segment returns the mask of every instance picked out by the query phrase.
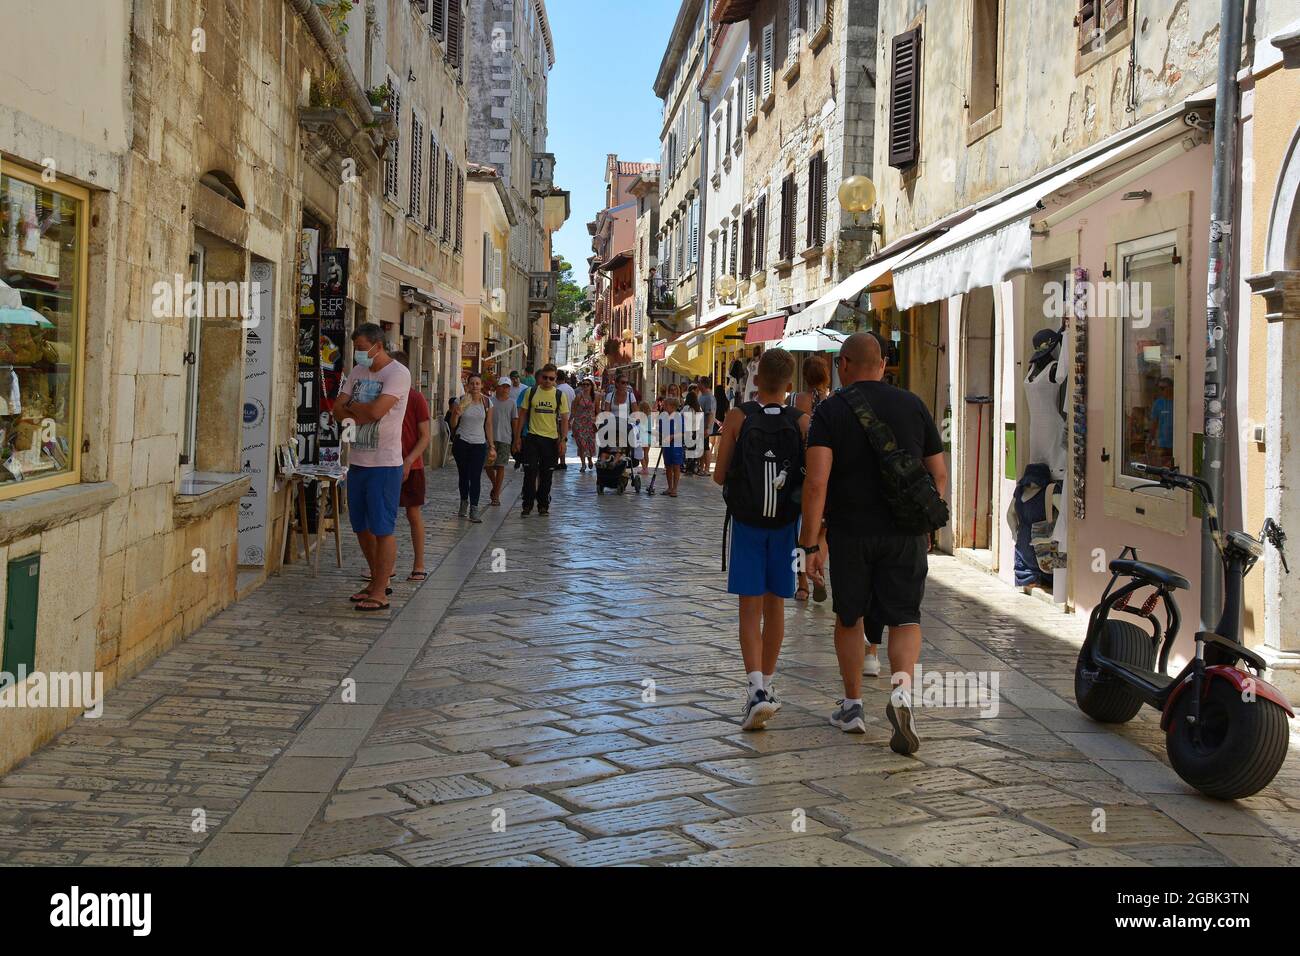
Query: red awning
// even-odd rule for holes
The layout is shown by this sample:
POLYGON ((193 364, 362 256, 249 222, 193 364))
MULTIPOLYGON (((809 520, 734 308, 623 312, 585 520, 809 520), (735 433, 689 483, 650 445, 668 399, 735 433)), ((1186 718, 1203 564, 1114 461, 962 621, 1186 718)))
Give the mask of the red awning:
POLYGON ((780 340, 783 335, 787 317, 785 313, 778 313, 757 319, 751 319, 748 324, 745 339, 745 345, 760 344, 769 341, 780 340))

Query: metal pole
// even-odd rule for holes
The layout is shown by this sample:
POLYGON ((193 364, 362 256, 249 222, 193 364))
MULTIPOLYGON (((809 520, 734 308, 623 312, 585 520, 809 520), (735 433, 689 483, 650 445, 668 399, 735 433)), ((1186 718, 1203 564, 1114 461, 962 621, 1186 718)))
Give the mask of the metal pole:
MULTIPOLYGON (((1219 63, 1215 108, 1214 148, 1206 310, 1206 340, 1204 445, 1201 476, 1209 483, 1215 508, 1222 509, 1224 496, 1225 415, 1227 411, 1228 339, 1232 316, 1232 256, 1239 91, 1237 76, 1240 66, 1243 23, 1243 0, 1221 0, 1219 63)), ((1223 572, 1208 514, 1202 524, 1201 585, 1201 629, 1213 630, 1219 617, 1223 586, 1223 572)))

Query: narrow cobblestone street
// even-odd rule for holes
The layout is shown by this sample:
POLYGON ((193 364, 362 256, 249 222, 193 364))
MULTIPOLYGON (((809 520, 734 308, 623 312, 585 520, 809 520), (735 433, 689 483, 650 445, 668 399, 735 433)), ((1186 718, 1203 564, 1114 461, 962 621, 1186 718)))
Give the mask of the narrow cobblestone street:
MULTIPOLYGON (((349 570, 290 568, 109 695, 102 719, 80 721, 0 781, 0 864, 488 865, 765 864, 1293 865, 1300 862, 1300 762, 1293 756, 1269 789, 1234 806, 1197 797, 1168 769, 1154 712, 1118 729, 1092 724, 1072 705, 1072 666, 1085 623, 947 557, 933 559, 922 665, 937 670, 997 673, 1001 689, 997 716, 982 716, 979 707, 925 709, 917 719, 923 747, 915 759, 889 752, 885 677, 867 681, 868 735, 845 736, 826 723, 839 689, 828 606, 788 607, 788 636, 776 683, 785 707, 762 734, 739 732, 744 677, 735 643, 734 607, 719 569, 721 507, 713 484, 685 478, 682 498, 595 496, 593 481, 573 468, 558 474, 552 516, 520 519, 517 507, 490 509, 486 524, 474 526, 454 518, 454 469, 430 474, 430 581, 420 588, 403 583, 411 562, 404 549, 390 615, 357 615, 345 600, 356 584, 354 545, 344 553, 349 570), (356 703, 341 702, 345 677, 356 681, 356 703)), ((516 499, 520 477, 511 473, 506 501, 516 499)))

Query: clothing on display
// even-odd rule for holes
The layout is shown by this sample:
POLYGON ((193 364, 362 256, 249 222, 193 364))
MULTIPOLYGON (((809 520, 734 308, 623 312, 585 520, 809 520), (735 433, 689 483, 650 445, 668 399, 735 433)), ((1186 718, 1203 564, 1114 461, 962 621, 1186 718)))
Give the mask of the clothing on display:
POLYGON ((1065 381, 1065 370, 1058 361, 1052 360, 1042 365, 1032 365, 1024 384, 1029 414, 1028 459, 1030 463, 1043 463, 1047 465, 1053 478, 1059 480, 1065 478, 1067 462, 1067 423, 1061 412, 1061 396, 1065 381))
POLYGON ((1016 586, 1049 585, 1058 560, 1063 564, 1065 558, 1056 547, 1054 537, 1057 525, 1056 498, 1060 493, 1062 483, 1053 481, 1047 466, 1041 463, 1028 465, 1023 476, 1017 483, 1006 519, 1015 539, 1014 570, 1016 586), (1040 552, 1049 557, 1051 567, 1044 567, 1040 560, 1040 552))

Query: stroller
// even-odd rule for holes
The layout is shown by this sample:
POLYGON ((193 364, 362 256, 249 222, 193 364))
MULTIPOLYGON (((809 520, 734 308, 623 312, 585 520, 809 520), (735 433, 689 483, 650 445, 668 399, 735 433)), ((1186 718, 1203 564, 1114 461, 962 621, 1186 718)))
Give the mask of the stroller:
POLYGON ((635 469, 635 464, 631 456, 624 449, 607 447, 601 450, 596 466, 596 483, 598 495, 603 495, 605 490, 616 490, 620 495, 624 493, 630 483, 638 495, 641 490, 641 480, 635 469))

